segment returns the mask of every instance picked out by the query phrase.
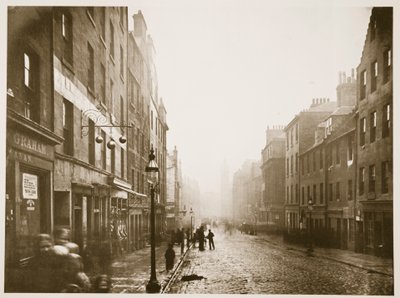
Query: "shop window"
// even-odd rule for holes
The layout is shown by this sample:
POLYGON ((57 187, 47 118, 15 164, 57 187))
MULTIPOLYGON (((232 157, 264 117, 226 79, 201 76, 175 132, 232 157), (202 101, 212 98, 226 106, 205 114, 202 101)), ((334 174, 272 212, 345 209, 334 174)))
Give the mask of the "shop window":
POLYGON ((63 136, 64 140, 63 145, 63 153, 67 155, 73 156, 74 150, 74 140, 73 135, 74 137, 73 126, 74 121, 73 116, 73 104, 69 101, 65 99, 63 101, 63 136))
POLYGON ((363 195, 364 193, 365 176, 365 168, 363 167, 362 166, 359 170, 359 195, 363 195))
POLYGON ((383 82, 385 83, 389 81, 391 77, 391 72, 392 58, 392 54, 391 49, 389 49, 384 52, 383 63, 383 82))
POLYGON ((375 192, 375 184, 376 176, 375 169, 375 165, 371 165, 370 167, 369 165, 369 192, 375 192))
POLYGON ((94 237, 99 239, 101 230, 100 221, 100 198, 98 197, 94 197, 93 216, 93 223, 94 229, 93 228, 94 237))
POLYGON ((391 123, 391 111, 390 104, 387 104, 383 106, 382 115, 382 137, 388 137, 390 133, 389 134, 391 123))
POLYGON ((72 18, 70 14, 66 12, 62 12, 61 15, 61 28, 64 46, 63 49, 64 60, 70 64, 71 66, 73 63, 73 32, 72 28, 73 24, 72 22, 72 18))
POLYGON ((367 119, 363 118, 361 119, 360 120, 360 146, 361 146, 365 145, 365 141, 366 127, 366 120, 367 119))
POLYGON ((70 208, 69 204, 70 200, 70 192, 56 191, 54 193, 54 203, 53 207, 54 217, 54 226, 69 226, 70 224, 70 208))
POLYGON ((381 179, 382 179, 381 183, 382 193, 388 193, 389 187, 390 171, 389 166, 389 162, 387 161, 383 161, 381 167, 381 179))
POLYGON ((377 61, 374 61, 371 65, 371 93, 375 91, 377 86, 378 70, 378 65, 377 61))

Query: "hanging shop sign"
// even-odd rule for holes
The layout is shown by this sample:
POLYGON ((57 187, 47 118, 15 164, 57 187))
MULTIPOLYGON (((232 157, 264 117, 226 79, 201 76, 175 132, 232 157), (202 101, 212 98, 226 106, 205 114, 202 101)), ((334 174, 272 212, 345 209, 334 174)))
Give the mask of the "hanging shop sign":
POLYGON ((24 199, 38 199, 38 176, 26 173, 22 173, 22 195, 24 199))

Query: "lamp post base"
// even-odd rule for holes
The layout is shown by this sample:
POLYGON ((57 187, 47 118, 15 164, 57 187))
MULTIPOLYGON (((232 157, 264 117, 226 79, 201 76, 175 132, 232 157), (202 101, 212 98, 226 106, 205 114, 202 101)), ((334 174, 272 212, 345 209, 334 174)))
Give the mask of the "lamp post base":
POLYGON ((161 285, 159 284, 157 280, 150 280, 146 286, 146 293, 159 293, 161 289, 161 285))

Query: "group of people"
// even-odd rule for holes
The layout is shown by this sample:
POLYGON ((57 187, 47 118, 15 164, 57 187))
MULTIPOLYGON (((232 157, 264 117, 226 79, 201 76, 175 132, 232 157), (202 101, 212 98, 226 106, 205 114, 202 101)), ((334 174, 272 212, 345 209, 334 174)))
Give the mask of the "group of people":
POLYGON ((92 283, 84 271, 83 261, 80 252, 79 246, 69 240, 69 230, 62 228, 54 231, 53 238, 48 234, 40 234, 35 237, 33 246, 34 250, 34 255, 29 260, 24 270, 22 283, 24 291, 42 293, 53 293, 62 292, 66 293, 93 292, 105 293, 110 291, 110 281, 108 275, 98 275, 92 283))
MULTIPOLYGON (((188 249, 190 244, 190 240, 196 248, 196 242, 198 242, 200 251, 205 251, 206 240, 208 240, 210 250, 215 250, 214 237, 214 233, 209 228, 207 236, 205 235, 203 226, 199 226, 201 227, 197 228, 192 238, 191 237, 190 229, 186 229, 186 241, 188 249)), ((168 271, 172 270, 174 265, 175 259, 175 252, 172 246, 176 243, 180 246, 182 255, 184 251, 184 247, 185 233, 183 229, 177 229, 176 234, 174 231, 171 235, 171 240, 166 251, 164 255, 166 260, 166 270, 168 271)))

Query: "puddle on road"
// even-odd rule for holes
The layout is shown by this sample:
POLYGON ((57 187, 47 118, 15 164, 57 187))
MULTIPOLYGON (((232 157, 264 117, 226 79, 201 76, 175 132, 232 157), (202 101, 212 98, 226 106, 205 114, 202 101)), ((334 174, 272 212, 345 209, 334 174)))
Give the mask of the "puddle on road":
POLYGON ((181 281, 186 281, 201 280, 204 278, 205 278, 205 277, 194 274, 190 275, 186 275, 181 278, 181 281))

